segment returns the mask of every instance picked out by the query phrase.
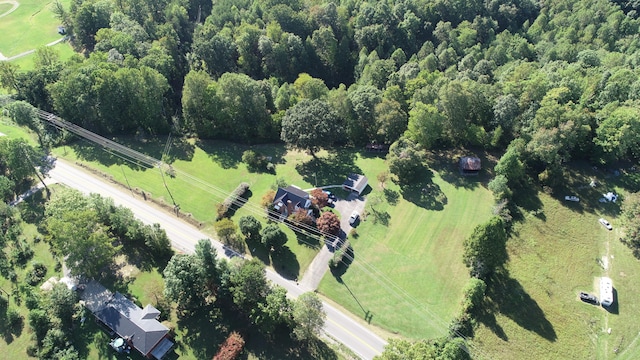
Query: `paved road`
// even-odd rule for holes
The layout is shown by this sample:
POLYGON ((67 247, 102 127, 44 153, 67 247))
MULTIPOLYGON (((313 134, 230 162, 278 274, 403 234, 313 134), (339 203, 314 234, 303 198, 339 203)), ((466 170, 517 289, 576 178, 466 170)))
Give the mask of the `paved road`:
MULTIPOLYGON (((159 223, 164 228, 174 247, 179 250, 188 253, 193 253, 196 244, 199 239, 212 237, 201 232, 196 228, 180 220, 173 215, 153 207, 140 198, 135 197, 129 192, 123 190, 109 183, 62 160, 57 160, 55 168, 49 172, 50 180, 65 184, 84 193, 97 193, 103 196, 112 198, 115 204, 125 206, 131 209, 140 220, 147 224, 159 223)), ((381 353, 386 344, 384 340, 362 325, 328 303, 324 303, 324 308, 327 315, 327 319, 324 330, 329 335, 342 343, 363 359, 370 359, 381 353)), ((284 287, 293 298, 312 289, 283 278, 268 268, 265 274, 269 280, 284 287)), ((220 254, 225 254, 222 244, 216 241, 211 241, 220 254)))
MULTIPOLYGON (((329 268, 328 263, 333 256, 333 249, 330 251, 327 245, 324 245, 311 263, 300 281, 301 285, 314 290, 317 289, 322 279, 329 268)), ((349 218, 353 211, 358 211, 359 215, 363 213, 365 203, 364 199, 352 193, 345 199, 340 199, 335 202, 335 209, 341 213, 341 228, 340 241, 344 241, 353 227, 349 223, 349 218)), ((331 247, 338 245, 335 240, 331 247)))

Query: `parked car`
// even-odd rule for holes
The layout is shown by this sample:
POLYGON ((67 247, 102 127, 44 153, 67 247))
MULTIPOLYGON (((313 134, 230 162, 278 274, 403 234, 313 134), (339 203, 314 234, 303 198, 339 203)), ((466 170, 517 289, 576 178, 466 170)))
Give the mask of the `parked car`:
POLYGON ((565 195, 565 199, 566 201, 579 202, 579 198, 576 196, 571 196, 567 195, 566 197, 565 195))
POLYGON ((359 217, 359 213, 356 211, 354 211, 349 218, 349 223, 352 227, 358 221, 359 217))
POLYGON ((596 296, 588 293, 582 292, 580 292, 579 296, 581 301, 586 302, 592 304, 597 304, 598 302, 598 300, 596 296))
POLYGON ((603 226, 609 230, 612 230, 612 226, 606 219, 602 218, 600 218, 599 221, 603 226))
POLYGON ((326 195, 327 193, 328 198, 333 201, 336 201, 336 195, 329 191, 325 191, 327 190, 323 191, 326 195))

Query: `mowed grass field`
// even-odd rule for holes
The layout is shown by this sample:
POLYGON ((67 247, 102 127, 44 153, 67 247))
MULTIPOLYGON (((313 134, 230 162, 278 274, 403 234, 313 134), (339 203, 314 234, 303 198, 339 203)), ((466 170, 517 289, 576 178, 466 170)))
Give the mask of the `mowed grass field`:
MULTIPOLYGON (((52 11, 55 2, 51 0, 17 0, 20 5, 15 11, 10 14, 0 18, 0 53, 7 57, 10 57, 35 48, 45 45, 58 39, 62 36, 57 33, 57 26, 61 24, 52 11)), ((4 13, 3 9, 9 10, 12 7, 5 4, 0 9, 0 13, 4 13)), ((60 2, 68 9, 70 0, 61 0, 60 2)))
POLYGON ((637 359, 640 355, 640 323, 636 320, 640 309, 640 288, 636 285, 640 273, 640 261, 632 256, 631 251, 618 240, 622 235, 620 224, 615 217, 619 210, 618 205, 597 203, 599 192, 614 191, 624 194, 624 190, 616 187, 616 182, 602 177, 602 184, 595 190, 582 191, 590 194, 578 203, 568 203, 545 194, 539 194, 540 210, 525 214, 525 221, 515 225, 514 235, 508 242, 509 255, 508 274, 501 277, 489 293, 489 306, 494 314, 481 317, 474 341, 477 354, 492 359, 515 359, 523 357, 541 359, 637 359), (608 275, 613 281, 617 301, 609 310, 579 301, 578 292, 587 291, 599 297, 598 278, 608 275), (609 233, 598 222, 598 217, 606 217, 615 229, 609 233))
MULTIPOLYGON (((388 225, 380 221, 374 223, 369 204, 369 214, 366 219, 357 229, 358 237, 350 239, 354 249, 354 261, 339 279, 330 273, 326 274, 321 283, 319 291, 370 323, 402 336, 415 339, 439 337, 446 333, 450 322, 459 309, 463 287, 469 278, 468 271, 462 262, 462 243, 475 226, 488 220, 491 215, 492 195, 478 179, 463 179, 457 186, 446 181, 436 172, 432 181, 438 186, 447 199, 441 210, 423 208, 400 197, 395 205, 385 201, 377 207, 388 213, 388 225)), ((375 192, 380 192, 380 186, 373 176, 371 197, 375 192)), ((389 181, 385 187, 392 192, 400 190, 389 181)))

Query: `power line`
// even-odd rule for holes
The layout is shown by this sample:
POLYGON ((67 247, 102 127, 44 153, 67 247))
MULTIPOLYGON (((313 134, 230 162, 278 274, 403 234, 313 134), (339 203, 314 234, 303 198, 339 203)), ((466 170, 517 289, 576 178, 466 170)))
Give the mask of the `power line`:
MULTIPOLYGON (((66 130, 103 147, 105 151, 138 166, 143 164, 151 168, 155 167, 159 169, 166 187, 163 171, 166 164, 162 161, 137 151, 94 133, 81 127, 63 120, 53 114, 37 109, 38 118, 57 128, 66 130)), ((401 301, 406 301, 423 317, 427 320, 436 322, 437 327, 448 329, 448 325, 432 311, 421 303, 374 266, 359 257, 357 259, 345 252, 345 256, 351 263, 360 267, 364 273, 384 287, 388 292, 401 301)), ((265 215, 265 210, 257 205, 238 200, 228 192, 190 174, 178 169, 171 168, 178 179, 183 179, 220 199, 230 198, 231 202, 238 208, 242 207, 251 213, 261 216, 265 215)), ((322 247, 323 237, 332 238, 336 237, 304 223, 293 220, 287 220, 294 226, 288 226, 294 231, 317 240, 322 247)), ((480 355, 484 358, 490 358, 473 344, 470 339, 459 332, 454 330, 455 335, 465 340, 466 346, 472 348, 475 355, 480 355)), ((171 146, 170 135, 163 151, 163 158, 167 155, 171 146)), ((309 242, 302 237, 297 240, 313 247, 318 245, 309 242)), ((267 212, 267 216, 274 216, 275 214, 267 212)), ((464 352, 470 353, 467 348, 463 347, 464 352)), ((169 192, 175 207, 175 201, 169 192)), ((343 257, 342 262, 346 265, 343 257)))

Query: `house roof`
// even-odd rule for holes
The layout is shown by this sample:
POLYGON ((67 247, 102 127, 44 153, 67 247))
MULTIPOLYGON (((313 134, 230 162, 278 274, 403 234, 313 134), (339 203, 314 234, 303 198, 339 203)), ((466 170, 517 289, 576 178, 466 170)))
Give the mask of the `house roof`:
POLYGON ((462 157, 460 160, 460 165, 463 170, 472 171, 477 171, 481 170, 481 161, 479 158, 475 157, 462 157))
POLYGON ((361 193, 367 185, 368 184, 368 180, 366 176, 358 174, 352 173, 351 173, 343 183, 343 187, 347 187, 348 188, 353 189, 359 193, 361 193))
POLYGON ((85 306, 101 321, 120 336, 128 338, 131 342, 133 347, 145 356, 149 354, 158 343, 162 340, 170 330, 155 319, 160 313, 157 309, 148 304, 143 310, 117 291, 115 295, 95 281, 91 281, 85 288, 81 296, 85 302, 85 306))
POLYGON ((280 201, 286 205, 289 200, 295 205, 300 205, 302 208, 308 199, 309 201, 309 194, 306 192, 294 186, 290 186, 283 188, 279 188, 275 195, 273 203, 277 205, 280 201))

